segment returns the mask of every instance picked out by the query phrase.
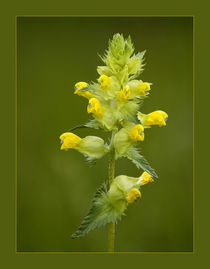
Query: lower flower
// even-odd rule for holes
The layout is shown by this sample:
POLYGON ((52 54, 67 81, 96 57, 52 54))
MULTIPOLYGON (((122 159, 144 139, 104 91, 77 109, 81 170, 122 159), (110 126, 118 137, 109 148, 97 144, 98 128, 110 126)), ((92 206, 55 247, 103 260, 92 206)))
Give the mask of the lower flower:
POLYGON ((109 199, 113 206, 117 207, 119 211, 124 211, 129 203, 132 203, 136 201, 140 198, 141 198, 141 194, 140 190, 139 190, 141 186, 154 181, 151 176, 151 175, 146 172, 143 172, 141 176, 136 178, 134 177, 129 177, 125 175, 121 175, 115 178, 111 184, 110 187, 108 194, 109 194, 109 199))

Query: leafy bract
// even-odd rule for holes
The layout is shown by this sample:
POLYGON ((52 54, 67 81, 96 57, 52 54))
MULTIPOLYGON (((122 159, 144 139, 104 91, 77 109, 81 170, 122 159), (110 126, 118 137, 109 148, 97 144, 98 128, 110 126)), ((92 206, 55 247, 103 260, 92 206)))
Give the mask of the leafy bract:
POLYGON ((153 168, 151 168, 150 164, 148 162, 139 152, 135 147, 130 147, 124 155, 124 157, 126 157, 134 163, 138 169, 141 169, 147 172, 154 178, 158 178, 158 176, 153 168))
POLYGON ((96 192, 92 201, 92 206, 90 209, 88 214, 84 219, 78 229, 72 236, 73 239, 76 238, 85 236, 88 233, 92 230, 96 228, 98 228, 107 224, 108 223, 112 222, 116 222, 121 219, 123 212, 121 212, 110 203, 107 191, 107 187, 104 183, 96 192))

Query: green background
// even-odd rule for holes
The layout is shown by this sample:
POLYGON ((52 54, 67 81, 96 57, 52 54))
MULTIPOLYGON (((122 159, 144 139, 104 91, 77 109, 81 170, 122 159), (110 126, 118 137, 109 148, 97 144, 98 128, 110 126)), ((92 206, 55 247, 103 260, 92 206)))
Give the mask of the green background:
MULTIPOLYGON (((193 173, 192 169, 193 119, 193 69, 193 53, 192 49, 193 37, 192 18, 148 18, 18 18, 17 30, 18 44, 18 151, 17 251, 106 251, 107 232, 105 227, 94 231, 84 238, 72 240, 71 235, 76 229, 88 211, 94 191, 107 176, 107 159, 100 160, 96 166, 90 168, 81 155, 76 151, 60 152, 59 135, 75 125, 86 122, 89 118, 86 112, 87 99, 73 95, 74 85, 77 81, 89 81, 97 79, 96 66, 103 64, 97 54, 102 54, 107 47, 108 39, 118 31, 126 36, 130 34, 137 52, 146 49, 146 67, 140 78, 153 83, 151 95, 143 104, 141 111, 147 113, 159 109, 166 111, 169 116, 166 128, 153 127, 145 132, 145 141, 141 144, 142 152, 159 175, 159 180, 142 188, 142 200, 130 207, 125 218, 117 225, 116 236, 116 251, 169 251, 193 251, 193 173)), ((140 173, 128 160, 119 160, 116 165, 116 175, 123 174, 137 177, 140 173)), ((86 129, 75 132, 80 136, 97 135, 107 139, 101 132, 86 129)))

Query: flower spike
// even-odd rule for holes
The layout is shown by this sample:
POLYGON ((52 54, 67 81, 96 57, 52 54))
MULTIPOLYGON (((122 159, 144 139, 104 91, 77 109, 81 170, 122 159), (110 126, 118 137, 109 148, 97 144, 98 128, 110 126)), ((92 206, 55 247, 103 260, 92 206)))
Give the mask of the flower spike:
MULTIPOLYGON (((109 231, 110 233, 109 239, 113 237, 113 232, 114 226, 121 218, 127 208, 141 197, 141 191, 142 187, 158 178, 155 171, 150 165, 144 155, 138 147, 142 145, 146 134, 147 128, 154 125, 161 126, 165 126, 168 116, 166 112, 160 110, 145 114, 139 111, 141 105, 143 101, 150 93, 152 84, 138 78, 144 69, 144 60, 145 50, 134 54, 134 47, 129 35, 127 39, 122 34, 116 33, 109 42, 109 46, 102 57, 103 65, 97 67, 99 78, 89 84, 82 81, 76 83, 74 94, 84 97, 88 100, 87 111, 93 118, 88 122, 71 129, 71 131, 83 127, 90 128, 111 133, 106 142, 101 138, 96 136, 90 136, 80 137, 73 133, 69 132, 64 133, 60 136, 61 144, 61 150, 66 150, 73 149, 83 154, 91 164, 109 153, 110 164, 109 167, 109 177, 96 192, 93 198, 92 205, 87 216, 86 216, 76 232, 72 236, 72 238, 82 237, 95 228, 111 223, 109 231), (114 176, 115 161, 123 157, 128 159, 135 165, 137 169, 141 169, 141 175, 137 177, 122 175, 114 176)), ((113 251, 113 240, 109 240, 110 247, 109 251, 113 251)))

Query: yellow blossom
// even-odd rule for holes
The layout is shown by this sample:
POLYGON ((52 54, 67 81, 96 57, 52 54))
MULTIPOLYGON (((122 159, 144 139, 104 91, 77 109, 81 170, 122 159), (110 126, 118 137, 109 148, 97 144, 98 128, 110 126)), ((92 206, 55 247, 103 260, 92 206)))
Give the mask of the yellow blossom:
POLYGON ((146 126, 157 125, 161 127, 162 126, 166 126, 166 123, 168 116, 166 112, 159 110, 160 111, 155 111, 147 115, 140 112, 137 113, 138 118, 144 126, 146 126))
POLYGON ((127 85, 120 91, 120 98, 123 100, 129 100, 130 98, 130 87, 131 86, 127 85))
POLYGON ((144 127, 140 124, 136 125, 130 130, 130 138, 133 142, 142 141, 144 140, 144 127))
POLYGON ((89 85, 85 82, 79 82, 75 84, 75 89, 74 94, 78 94, 76 95, 82 96, 88 99, 92 98, 93 97, 95 96, 87 90, 88 91, 79 91, 82 89, 88 86, 89 85))
POLYGON ((140 184, 143 185, 148 184, 146 183, 154 182, 154 180, 151 175, 147 172, 145 172, 147 171, 143 172, 140 178, 140 184))
POLYGON ((78 143, 81 139, 81 138, 74 134, 69 132, 65 132, 67 133, 63 133, 60 137, 61 141, 61 150, 65 150, 68 151, 66 150, 73 148, 71 149, 75 149, 78 148, 77 141, 78 143))
POLYGON ((89 101, 89 103, 87 107, 87 111, 89 114, 92 113, 96 116, 99 117, 102 115, 102 109, 101 104, 97 98, 91 98, 89 101))
POLYGON ((129 203, 132 203, 136 201, 141 197, 141 194, 139 190, 135 188, 133 188, 133 190, 132 188, 128 194, 127 198, 127 202, 129 203))
POLYGON ((139 91, 140 95, 147 95, 149 93, 150 89, 150 84, 146 82, 142 82, 144 83, 140 83, 139 86, 139 91))
POLYGON ((110 78, 108 76, 104 75, 102 75, 98 80, 100 84, 100 87, 104 89, 105 89, 110 86, 110 78))

